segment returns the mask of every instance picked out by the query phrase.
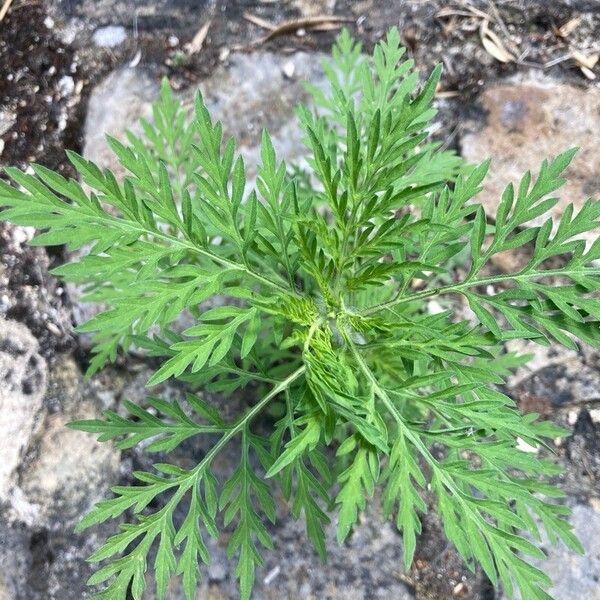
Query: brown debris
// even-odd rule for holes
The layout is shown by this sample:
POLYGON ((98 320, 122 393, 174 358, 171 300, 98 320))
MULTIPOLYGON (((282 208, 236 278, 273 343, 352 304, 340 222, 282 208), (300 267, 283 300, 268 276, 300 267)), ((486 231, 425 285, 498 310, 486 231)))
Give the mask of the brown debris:
POLYGON ((269 30, 268 34, 250 43, 250 46, 256 46, 261 45, 275 38, 300 30, 326 30, 337 29, 344 23, 354 22, 354 18, 332 15, 322 15, 288 20, 278 25, 272 24, 264 20, 249 13, 244 13, 244 18, 258 26, 269 30))
POLYGON ((1 8, 0 9, 0 22, 2 22, 8 12, 13 1, 14 0, 5 0, 1 8))
POLYGON ((494 31, 489 28, 489 20, 483 19, 480 28, 480 39, 486 51, 497 60, 504 63, 513 62, 515 61, 515 57, 506 49, 501 39, 494 31))
POLYGON ((566 38, 574 31, 575 31, 581 22, 581 17, 576 17, 570 19, 560 27, 555 29, 556 34, 560 37, 566 38))
POLYGON ((202 48, 208 34, 209 29, 211 25, 212 21, 208 20, 198 31, 195 35, 191 42, 188 44, 186 48, 189 55, 193 55, 199 52, 202 48))

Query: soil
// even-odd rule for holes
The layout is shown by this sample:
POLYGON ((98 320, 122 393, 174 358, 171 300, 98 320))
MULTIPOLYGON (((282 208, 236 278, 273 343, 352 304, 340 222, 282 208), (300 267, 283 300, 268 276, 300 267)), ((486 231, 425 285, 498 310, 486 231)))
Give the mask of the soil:
POLYGON ((448 138, 472 106, 471 101, 481 88, 495 80, 533 66, 558 79, 583 87, 591 83, 569 59, 543 70, 541 66, 568 53, 569 43, 583 53, 598 49, 596 40, 600 38, 600 7, 596 1, 499 0, 493 3, 479 0, 470 4, 494 17, 493 6, 517 47, 522 63, 500 63, 483 50, 479 37, 478 22, 463 16, 467 2, 380 0, 317 2, 294 0, 275 2, 239 0, 170 1, 80 0, 16 0, 0 25, 0 111, 14 116, 6 130, 0 117, 0 134, 5 146, 0 156, 1 163, 23 166, 35 161, 70 173, 63 149, 80 150, 82 141, 82 122, 90 89, 116 65, 134 60, 158 66, 159 70, 170 75, 176 87, 190 87, 209 74, 231 50, 268 49, 284 53, 297 50, 328 51, 335 37, 335 30, 282 35, 264 44, 252 44, 266 32, 243 17, 248 13, 274 24, 300 17, 314 5, 323 5, 322 14, 334 3, 334 14, 352 19, 347 25, 369 50, 391 24, 400 25, 404 43, 424 72, 439 61, 445 66, 441 89, 457 96, 448 98, 443 134, 448 138), (99 26, 121 24, 129 35, 117 48, 98 48, 92 44, 92 34, 99 26), (190 56, 184 47, 208 19, 212 22, 202 50, 190 56), (557 35, 557 29, 574 18, 580 21, 567 40, 557 35), (441 9, 456 8, 457 15, 440 16, 441 9))
POLYGON ((44 23, 47 13, 46 7, 42 3, 29 6, 13 6, 0 26, 0 73, 0 111, 14 115, 13 125, 1 135, 5 146, 0 159, 4 164, 23 166, 31 162, 40 162, 54 169, 65 170, 64 148, 77 148, 81 115, 77 104, 69 106, 62 89, 67 85, 65 77, 80 77, 72 48, 62 43, 44 23))

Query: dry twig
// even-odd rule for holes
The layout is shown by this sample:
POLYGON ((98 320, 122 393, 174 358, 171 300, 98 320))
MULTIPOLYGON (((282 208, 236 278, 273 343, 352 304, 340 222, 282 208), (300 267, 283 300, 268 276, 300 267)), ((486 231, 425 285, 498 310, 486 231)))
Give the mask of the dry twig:
POLYGON ((559 37, 566 38, 574 31, 576 30, 579 25, 581 21, 581 17, 576 17, 568 20, 568 21, 558 28, 555 28, 555 32, 559 37))
POLYGON ((13 1, 14 0, 5 0, 1 8, 0 9, 0 22, 2 22, 8 12, 13 1))
POLYGON ((188 54, 192 55, 197 53, 202 49, 204 42, 206 38, 212 21, 208 20, 198 31, 190 43, 186 47, 188 54))
POLYGON ((243 15, 244 19, 261 28, 266 29, 271 31, 278 27, 272 23, 253 14, 248 12, 244 12, 243 15))
POLYGON ((316 29, 321 27, 334 28, 340 27, 342 23, 353 22, 353 18, 331 15, 320 15, 289 20, 277 25, 272 24, 260 18, 245 12, 244 18, 265 29, 269 29, 269 33, 250 44, 250 46, 255 46, 263 44, 277 37, 302 29, 316 29))
POLYGON ((577 50, 572 50, 570 54, 571 58, 575 61, 582 72, 588 79, 592 80, 596 79, 596 74, 592 71, 600 58, 600 53, 596 53, 587 55, 577 50))
POLYGON ((493 14, 489 14, 473 6, 467 2, 461 5, 459 9, 451 7, 443 8, 435 14, 437 18, 462 16, 470 19, 481 20, 480 33, 481 42, 486 51, 497 60, 504 63, 515 61, 515 55, 519 50, 513 43, 508 29, 494 3, 490 0, 487 1, 493 14), (506 43, 489 27, 490 22, 497 24, 506 39, 506 43), (509 46, 511 51, 507 50, 505 43, 509 46))
POLYGON ((498 9, 493 1, 494 0, 488 0, 488 3, 492 12, 494 16, 494 20, 501 30, 504 36, 506 43, 513 54, 517 54, 519 50, 518 50, 517 46, 513 43, 511 34, 498 9))
POLYGON ((489 28, 489 21, 485 19, 481 22, 480 33, 480 39, 486 51, 497 60, 504 63, 513 62, 515 61, 515 57, 507 50, 499 36, 489 28))

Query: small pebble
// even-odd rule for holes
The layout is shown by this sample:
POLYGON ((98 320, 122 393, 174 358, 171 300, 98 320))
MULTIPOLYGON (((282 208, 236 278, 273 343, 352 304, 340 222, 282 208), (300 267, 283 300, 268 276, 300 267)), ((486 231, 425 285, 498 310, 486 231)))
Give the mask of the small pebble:
POLYGON ((33 238, 35 234, 35 230, 33 227, 23 226, 18 226, 13 229, 12 239, 17 245, 22 245, 28 242, 33 238))
POLYGON ((58 336, 62 335, 62 333, 60 329, 53 323, 49 321, 49 322, 46 323, 46 326, 50 333, 51 333, 56 336, 58 336))
POLYGON ((292 60, 285 62, 282 67, 282 71, 284 75, 287 79, 291 79, 294 77, 295 69, 295 65, 292 60))
POLYGON ((219 562, 213 562, 208 567, 208 579, 212 582, 220 582, 225 580, 227 573, 225 566, 219 562))
POLYGON ((58 88, 60 91, 62 96, 68 96, 72 94, 75 88, 75 83, 73 77, 69 76, 62 76, 58 83, 58 88))
POLYGON ((93 41, 97 46, 111 48, 118 46, 126 40, 127 36, 127 32, 123 26, 118 26, 110 25, 104 27, 98 28, 94 33, 92 37, 93 41))
POLYGON ((60 131, 64 131, 66 128, 68 123, 67 118, 65 114, 61 114, 57 120, 57 130, 60 131))
POLYGON ((54 27, 55 23, 55 21, 49 16, 47 16, 44 20, 44 24, 47 29, 51 29, 54 27))
POLYGON ((265 586, 269 586, 276 578, 279 575, 280 571, 280 567, 276 566, 264 577, 263 582, 265 586))
POLYGON ((140 62, 142 57, 142 53, 141 49, 138 49, 138 50, 131 61, 130 60, 129 66, 130 68, 134 68, 139 65, 140 62))

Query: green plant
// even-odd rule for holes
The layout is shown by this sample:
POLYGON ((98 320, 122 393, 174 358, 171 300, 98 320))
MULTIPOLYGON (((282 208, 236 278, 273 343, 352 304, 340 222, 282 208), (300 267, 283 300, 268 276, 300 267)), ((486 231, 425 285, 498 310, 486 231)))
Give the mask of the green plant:
POLYGON ((80 522, 79 530, 125 514, 131 519, 89 559, 106 563, 90 578, 90 584, 106 584, 97 598, 142 598, 148 559, 152 555, 158 597, 164 598, 170 577, 181 574, 186 597, 194 598, 200 563, 209 561, 204 535, 218 535, 220 521, 232 528, 228 555, 237 557, 242 599, 249 599, 262 547, 272 547, 265 521, 275 521, 274 484, 280 487, 295 518, 304 516, 307 534, 321 558, 326 556, 324 528, 334 510, 339 543, 346 539, 379 485, 384 507, 403 534, 405 567, 411 564, 427 492, 433 496, 448 537, 470 566, 478 562, 494 584, 500 579, 510 595, 515 583, 526 600, 547 599, 548 577, 521 556, 544 557, 536 543, 541 525, 553 543, 559 538, 573 549, 582 550, 566 519, 568 508, 550 500, 563 494, 544 479, 561 471, 552 461, 521 450, 519 439, 541 450, 564 430, 518 411, 514 402, 497 388, 506 374, 525 359, 503 351, 503 341, 519 338, 576 348, 574 337, 599 346, 600 241, 587 248, 576 236, 597 229, 600 203, 588 201, 578 213, 567 207, 559 222, 527 226, 558 202, 551 194, 564 183, 561 174, 574 156, 573 149, 543 164, 536 179, 527 172, 516 189, 508 185, 493 223, 472 199, 479 192, 490 163, 471 168, 427 140, 427 128, 435 112, 431 105, 441 71, 437 67, 422 87, 393 29, 368 60, 346 32, 341 35, 325 68, 332 90, 312 89, 316 110, 299 109, 312 172, 290 171, 277 160, 269 135, 264 133, 256 187, 247 193, 244 163, 198 96, 192 120, 164 83, 152 123, 143 121, 144 140, 128 133, 128 144, 107 140, 128 175, 122 180, 72 152, 68 154, 86 187, 37 165, 33 175, 6 169, 15 186, 0 181, 0 218, 42 230, 32 243, 88 250, 79 260, 55 269, 56 274, 89 287, 87 299, 109 307, 79 329, 95 335, 91 374, 132 344, 164 360, 147 385, 175 377, 186 381, 192 390, 211 389, 225 394, 244 387, 251 407, 231 424, 194 392, 183 403, 150 397, 145 408, 126 402, 129 419, 110 411, 103 418, 70 424, 125 449, 144 442, 146 451, 167 454, 192 435, 214 436, 214 446, 193 469, 158 462, 152 472, 134 472, 137 485, 119 487, 80 522), (533 247, 530 259, 519 272, 497 274, 488 264, 495 254, 526 245, 533 247), (227 482, 218 482, 211 469, 214 458, 233 438, 239 438, 240 464, 227 482), (273 403, 283 413, 268 436, 260 436, 251 423, 273 403), (183 309, 191 312, 198 324, 179 334, 170 328, 183 309), (447 267, 466 252, 467 273, 461 280, 447 267), (445 311, 429 311, 426 299, 443 297, 445 311), (467 301, 478 322, 460 316, 462 299, 467 301), (201 304, 218 296, 226 303, 204 310, 201 304))

